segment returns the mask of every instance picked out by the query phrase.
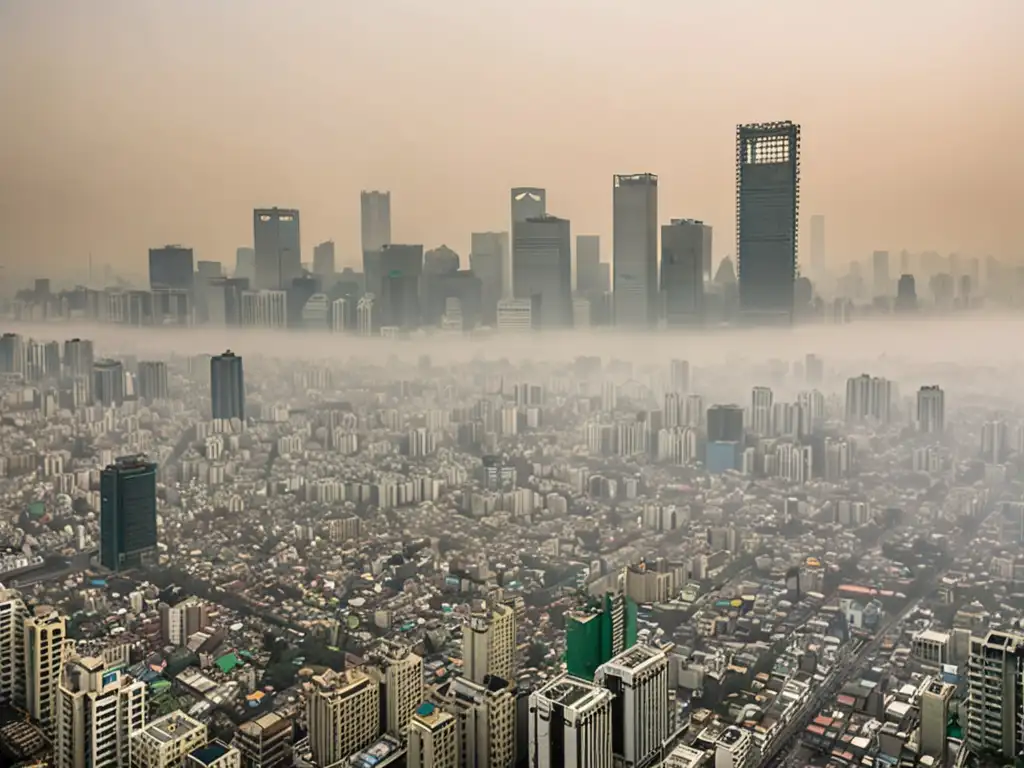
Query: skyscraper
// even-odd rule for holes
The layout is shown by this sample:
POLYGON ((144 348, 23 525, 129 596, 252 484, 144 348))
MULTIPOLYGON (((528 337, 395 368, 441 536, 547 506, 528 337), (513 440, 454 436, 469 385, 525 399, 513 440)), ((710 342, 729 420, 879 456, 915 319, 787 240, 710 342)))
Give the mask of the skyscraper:
POLYGON ((590 682, 563 675, 551 680, 529 696, 529 764, 534 768, 611 768, 613 764, 612 739, 612 693, 590 682))
POLYGON ((16 333, 4 333, 0 339, 0 373, 24 373, 25 367, 25 351, 22 338, 16 333))
POLYGON ((268 209, 255 209, 254 215, 255 277, 253 286, 258 289, 285 290, 292 280, 302 274, 301 260, 299 211, 294 209, 282 209, 275 207, 268 209))
POLYGON ((106 407, 113 407, 121 405, 124 401, 125 391, 124 370, 121 362, 109 359, 102 359, 94 362, 93 367, 93 375, 92 392, 96 403, 106 407))
POLYGON ((794 286, 797 274, 798 215, 799 211, 800 127, 789 121, 736 126, 736 198, 737 254, 740 307, 750 320, 791 322, 794 306, 794 286))
POLYGON ((658 177, 652 174, 617 175, 613 177, 613 285, 614 321, 616 326, 631 328, 644 328, 656 325, 658 314, 658 177))
POLYGON ((463 655, 463 673, 468 680, 483 685, 487 676, 494 676, 506 681, 515 681, 516 622, 514 610, 509 606, 499 603, 491 603, 478 608, 471 615, 468 623, 464 626, 462 639, 463 655))
POLYGON ((391 200, 389 191, 362 191, 360 196, 361 208, 361 239, 362 249, 364 253, 369 251, 376 252, 391 244, 391 200))
POLYGON ((49 607, 36 606, 31 616, 26 617, 23 625, 25 692, 25 709, 30 717, 39 722, 48 733, 52 733, 57 707, 58 683, 65 645, 68 641, 66 617, 49 607))
POLYGON ((516 229, 519 222, 523 222, 531 218, 541 217, 547 215, 546 200, 546 190, 541 188, 527 187, 520 187, 511 189, 510 196, 511 230, 510 235, 510 257, 503 266, 502 280, 505 287, 502 298, 512 298, 514 289, 514 281, 513 274, 515 258, 515 249, 516 229))
POLYGON ((810 224, 810 232, 811 266, 816 276, 820 276, 825 266, 825 216, 820 214, 811 215, 810 224))
POLYGON ((847 380, 845 409, 847 422, 856 423, 871 420, 884 424, 890 423, 892 414, 893 388, 892 383, 885 379, 863 374, 847 380))
POLYGON ((744 435, 744 418, 743 409, 736 405, 715 405, 707 410, 707 438, 709 442, 742 442, 744 435))
POLYGON ((94 363, 94 349, 92 340, 84 340, 77 337, 64 342, 63 363, 66 374, 73 377, 91 377, 94 363))
POLYGON ((233 277, 237 279, 246 279, 250 285, 254 285, 256 277, 255 270, 255 252, 254 248, 248 247, 238 247, 236 250, 236 263, 233 277))
POLYGON ((532 318, 536 327, 548 329, 572 327, 571 253, 570 224, 568 220, 545 214, 515 223, 513 246, 513 290, 515 298, 533 300, 540 316, 532 318))
POLYGON ((423 272, 423 245, 416 245, 387 244, 379 253, 381 316, 381 325, 415 330, 420 325, 422 312, 420 297, 421 279, 423 272))
POLYGON ((245 391, 242 358, 229 350, 223 354, 212 357, 210 363, 212 414, 213 419, 237 419, 245 421, 245 391))
POLYGON ((712 228, 700 221, 689 219, 673 219, 670 224, 661 226, 661 290, 663 298, 666 324, 671 328, 702 323, 704 316, 704 284, 706 265, 710 263, 712 244, 712 228))
POLYGON ((751 410, 751 432, 755 435, 761 437, 768 437, 772 435, 773 393, 769 387, 755 386, 752 391, 751 410))
POLYGON ((888 251, 874 251, 872 259, 873 275, 873 295, 876 297, 886 297, 891 294, 890 261, 888 251))
POLYGON ((432 703, 426 702, 418 707, 410 723, 408 738, 409 768, 456 768, 460 765, 458 743, 458 724, 455 716, 440 709, 432 703))
POLYGON ((917 394, 917 421, 919 430, 924 433, 933 434, 941 434, 944 430, 945 425, 944 420, 945 415, 944 392, 938 385, 922 386, 917 394))
POLYGON ((104 567, 115 571, 140 565, 154 554, 157 546, 156 497, 156 464, 148 461, 144 455, 122 456, 102 471, 100 484, 101 496, 100 529, 100 562, 104 567))
POLYGON ((177 289, 191 291, 194 283, 194 257, 192 248, 185 248, 179 245, 167 245, 161 248, 154 248, 149 250, 149 280, 151 289, 177 289))
POLYGON ((650 645, 637 645, 612 658, 598 669, 594 679, 595 684, 602 686, 612 694, 612 751, 614 756, 621 759, 624 765, 651 765, 671 734, 671 715, 669 707, 669 662, 665 652, 650 645))
POLYGON ((471 235, 470 270, 481 280, 481 306, 482 322, 493 327, 496 323, 497 302, 511 293, 511 285, 505 276, 509 273, 510 255, 509 232, 478 232, 471 235))
POLYGON ((591 606, 583 610, 571 611, 566 614, 566 667, 569 674, 582 679, 592 680, 599 666, 637 643, 637 604, 622 593, 607 593, 599 606, 591 606))
POLYGON ((377 679, 369 675, 366 670, 356 667, 337 673, 330 669, 312 678, 312 688, 307 700, 307 714, 309 746, 318 765, 329 766, 338 765, 350 756, 370 745, 381 733, 380 685, 377 679))
MULTIPOLYGON (((333 241, 329 240, 315 246, 313 254, 313 273, 327 279, 334 274, 335 268, 335 246, 333 241)), ((330 286, 324 284, 325 289, 330 286)))
POLYGON ((162 361, 140 361, 138 365, 137 386, 136 394, 144 400, 151 401, 161 399, 167 399, 169 395, 168 372, 166 363, 162 361))
POLYGON ((601 293, 600 235, 576 235, 576 290, 582 294, 601 293))

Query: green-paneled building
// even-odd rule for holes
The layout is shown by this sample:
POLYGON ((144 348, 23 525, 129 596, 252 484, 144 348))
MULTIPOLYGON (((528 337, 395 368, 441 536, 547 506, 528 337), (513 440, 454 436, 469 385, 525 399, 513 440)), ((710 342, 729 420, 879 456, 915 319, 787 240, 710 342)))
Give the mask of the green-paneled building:
POLYGON ((594 679, 597 668, 625 650, 637 643, 637 604, 623 594, 606 593, 604 597, 585 609, 569 613, 566 618, 566 656, 567 670, 570 675, 590 681, 594 679))

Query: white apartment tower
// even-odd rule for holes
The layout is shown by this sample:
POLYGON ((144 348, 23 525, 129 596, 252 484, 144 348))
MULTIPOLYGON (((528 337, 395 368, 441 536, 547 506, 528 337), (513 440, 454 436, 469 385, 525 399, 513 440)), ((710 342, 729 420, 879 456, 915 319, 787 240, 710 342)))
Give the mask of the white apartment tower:
POLYGON ((154 720, 131 736, 131 768, 176 768, 181 765, 185 757, 194 750, 204 746, 208 743, 208 734, 206 725, 181 711, 175 711, 154 720))
POLYGON ((389 643, 385 646, 381 665, 384 671, 385 695, 386 701, 384 731, 396 735, 405 734, 413 715, 424 699, 423 659, 405 646, 394 643, 389 643))
POLYGON ((922 386, 917 395, 917 420, 918 428, 921 432, 931 434, 941 434, 945 428, 945 413, 944 392, 939 386, 922 386))
POLYGON ((20 595, 17 591, 0 588, 0 704, 24 703, 24 622, 28 617, 28 612, 20 595))
POLYGON ((972 637, 968 669, 969 708, 964 740, 974 754, 988 751, 1010 759, 1018 755, 1022 747, 1022 699, 1024 695, 1024 636, 1004 632, 990 631, 984 638, 972 637))
POLYGON ((313 677, 307 701, 307 716, 310 748, 318 765, 333 766, 374 742, 380 734, 380 689, 378 681, 361 668, 354 668, 341 673, 328 672, 313 677))
POLYGON ((762 437, 772 436, 773 394, 771 388, 758 386, 753 388, 752 393, 751 416, 751 430, 753 434, 762 437))
POLYGON ((846 420, 851 423, 873 421, 882 424, 889 424, 892 417, 892 405, 894 397, 893 385, 889 380, 862 375, 848 379, 846 390, 846 420))
POLYGON ((75 657, 64 664, 58 689, 55 736, 55 760, 57 768, 117 768, 130 764, 131 739, 145 727, 146 705, 146 685, 123 674, 117 669, 110 669, 104 659, 75 657))
POLYGON ((422 704, 414 714, 410 722, 408 734, 408 762, 410 768, 459 768, 458 729, 458 722, 455 716, 428 702, 422 704))
POLYGON ((627 765, 651 765, 671 733, 671 713, 668 658, 662 650, 646 645, 636 645, 598 667, 594 682, 612 693, 612 753, 627 765))
POLYGON ((510 768, 515 759, 515 740, 516 698, 512 684, 497 678, 489 678, 485 685, 477 684, 463 677, 458 677, 430 692, 432 702, 454 716, 457 721, 457 735, 458 765, 480 768, 510 768))
POLYGON ((56 710, 56 699, 61 666, 64 660, 63 655, 67 639, 66 618, 49 607, 36 607, 35 613, 24 621, 25 695, 26 711, 48 731, 52 731, 53 721, 56 710))
POLYGON ((563 674, 552 680, 529 696, 529 763, 532 768, 609 768, 613 767, 612 718, 613 694, 600 686, 563 674))
POLYGON ((478 684, 484 684, 487 677, 493 676, 512 683, 515 679, 516 626, 514 610, 506 605, 495 602, 480 607, 472 613, 469 621, 463 630, 463 673, 466 678, 478 684))
POLYGON ((241 292, 241 310, 240 314, 241 324, 246 327, 271 329, 287 327, 287 293, 283 290, 259 290, 241 292))
POLYGON ((348 300, 344 298, 338 298, 331 303, 331 314, 330 318, 331 330, 335 332, 340 332, 348 330, 347 313, 348 300))
POLYGON ((357 304, 357 328, 359 335, 366 336, 372 336, 374 327, 375 299, 375 295, 371 293, 367 293, 360 297, 357 304))

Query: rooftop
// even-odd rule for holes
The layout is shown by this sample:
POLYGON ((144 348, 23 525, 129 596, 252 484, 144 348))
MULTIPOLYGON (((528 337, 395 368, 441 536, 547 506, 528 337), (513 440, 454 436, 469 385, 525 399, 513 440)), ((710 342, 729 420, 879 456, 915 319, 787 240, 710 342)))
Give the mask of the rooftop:
POLYGON ((204 725, 181 711, 175 711, 155 720, 144 728, 143 734, 161 743, 171 742, 182 738, 197 729, 205 729, 204 725))

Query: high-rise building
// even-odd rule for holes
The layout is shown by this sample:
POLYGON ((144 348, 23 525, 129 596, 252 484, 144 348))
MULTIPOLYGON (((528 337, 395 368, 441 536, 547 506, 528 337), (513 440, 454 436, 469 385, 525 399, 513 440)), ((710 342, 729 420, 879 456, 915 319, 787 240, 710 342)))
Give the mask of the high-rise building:
POLYGON ((383 695, 385 702, 383 730, 397 736, 405 734, 413 715, 424 699, 424 685, 423 660, 408 647, 394 643, 386 643, 382 649, 380 665, 384 673, 384 688, 383 695))
POLYGON ((478 684, 483 684, 488 676, 494 676, 506 681, 515 681, 516 624, 514 610, 509 606, 496 602, 492 602, 476 606, 463 630, 462 644, 463 652, 463 673, 466 678, 478 684))
POLYGON ((136 392, 139 397, 147 401, 167 399, 169 395, 169 385, 167 364, 162 361, 140 361, 138 365, 137 382, 137 388, 136 392))
POLYGON ((154 555, 157 545, 156 500, 156 464, 149 461, 142 455, 120 457, 102 471, 100 482, 101 501, 100 522, 100 562, 103 567, 116 571, 141 564, 154 555))
POLYGON ((592 680, 599 667, 619 654, 635 645, 637 640, 637 604, 622 593, 607 593, 599 605, 593 605, 581 610, 571 611, 566 614, 566 667, 569 674, 582 679, 592 680))
POLYGON ((329 670, 312 678, 312 689, 307 700, 308 741, 317 765, 328 766, 336 765, 373 743, 381 733, 380 687, 378 681, 364 669, 352 668, 339 673, 329 670))
POLYGON ((261 716, 243 723, 239 727, 232 744, 241 753, 243 765, 248 767, 257 766, 261 768, 287 768, 293 764, 292 753, 295 731, 293 719, 277 712, 269 712, 261 716))
POLYGON ((420 298, 421 282, 423 271, 423 245, 388 244, 379 252, 379 266, 381 273, 381 326, 391 326, 408 330, 418 328, 421 322, 422 311, 420 298))
POLYGON ((820 214, 811 215, 810 224, 810 256, 811 266, 815 274, 819 276, 822 274, 825 264, 825 216, 820 214))
POLYGON ((379 252, 386 246, 391 244, 391 200, 389 191, 362 191, 360 196, 361 210, 361 243, 363 252, 379 252))
POLYGON ((498 301, 511 295, 511 283, 507 277, 511 271, 510 241, 508 232, 475 232, 471 236, 470 270, 481 280, 481 306, 482 322, 486 325, 495 326, 498 301))
POLYGON ((430 702, 425 702, 419 706, 411 719, 408 736, 408 756, 409 768, 460 768, 460 751, 458 747, 458 724, 455 716, 442 710, 430 702))
POLYGON ((583 235, 576 236, 576 290, 582 294, 603 293, 601 284, 600 235, 583 235))
POLYGON ((922 754, 933 756, 939 761, 944 761, 947 752, 948 732, 952 701, 957 691, 956 685, 933 679, 920 695, 921 727, 921 736, 920 741, 922 754))
POLYGON ((91 378, 94 361, 93 341, 74 338, 64 342, 63 365, 68 376, 75 377, 84 377, 91 378))
POLYGON ((532 768, 611 768, 613 764, 612 737, 612 693, 598 685, 565 675, 553 679, 531 694, 529 702, 529 763, 532 768))
POLYGON ((275 208, 254 210, 254 247, 255 271, 253 287, 257 289, 276 290, 285 290, 292 280, 302 274, 300 239, 300 219, 298 210, 275 208))
POLYGON ((671 328, 701 323, 704 318, 704 286, 705 274, 711 259, 712 247, 712 228, 700 221, 689 219, 673 219, 670 224, 661 226, 661 286, 666 324, 671 328))
POLYGON ((669 365, 669 391, 675 393, 685 393, 690 391, 690 366, 688 360, 672 359, 669 365))
POLYGON ((25 351, 22 338, 16 333, 4 333, 0 338, 0 373, 25 373, 25 351))
POLYGON ((627 175, 615 175, 613 180, 613 277, 614 322, 616 326, 631 328, 643 328, 655 325, 658 315, 658 177, 651 173, 627 175))
POLYGON ((125 394, 125 382, 123 365, 120 361, 103 359, 93 362, 92 391, 96 403, 106 407, 114 407, 119 406, 124 402, 125 394))
POLYGON ((986 636, 971 638, 968 668, 968 717, 964 735, 967 746, 973 754, 991 753, 1010 759, 1019 755, 1023 745, 1021 734, 1024 721, 1024 635, 998 631, 989 631, 986 636))
POLYGON ((740 308, 749 318, 756 321, 791 321, 794 309, 794 288, 797 275, 798 217, 799 211, 800 127, 791 121, 736 126, 736 198, 737 254, 740 308))
POLYGON ((182 711, 174 711, 152 721, 134 733, 131 739, 131 767, 136 768, 169 768, 173 766, 180 766, 187 755, 194 750, 207 744, 208 738, 207 726, 182 711))
POLYGON ((208 605, 199 598, 193 596, 181 601, 174 605, 160 603, 159 607, 162 636, 166 644, 180 647, 186 644, 191 637, 209 626, 210 622, 208 605))
POLYGON ((314 247, 313 256, 313 273, 327 279, 335 273, 335 245, 332 239, 319 244, 314 247))
POLYGON ((773 413, 773 392, 769 387, 757 386, 752 389, 751 410, 751 432, 755 435, 761 437, 770 437, 773 433, 772 417, 773 413))
POLYGON ((532 187, 520 187, 511 189, 510 196, 511 227, 510 232, 510 257, 503 266, 502 280, 505 287, 502 298, 509 298, 513 296, 514 285, 515 241, 517 224, 531 218, 538 218, 547 215, 546 198, 546 189, 532 187))
POLYGON ((742 442, 744 437, 744 416, 743 409, 737 405, 714 405, 707 410, 707 438, 709 442, 742 442))
POLYGON ((918 428, 922 433, 939 434, 945 431, 945 414, 944 391, 936 385, 922 386, 917 394, 917 420, 918 428))
POLYGON ((151 289, 166 288, 191 291, 194 283, 194 259, 193 250, 179 245, 167 245, 160 248, 153 248, 149 250, 149 281, 151 289))
POLYGON ((570 224, 568 220, 545 214, 516 222, 513 235, 513 292, 516 299, 530 299, 539 310, 539 317, 533 317, 533 326, 548 329, 572 327, 571 253, 570 224))
POLYGON ((463 677, 456 677, 430 691, 431 702, 456 718, 459 737, 460 765, 493 768, 505 768, 513 764, 516 752, 516 730, 517 698, 513 683, 494 676, 488 678, 484 684, 475 683, 463 677))
POLYGON ((250 285, 255 285, 256 281, 255 253, 255 249, 250 247, 238 247, 236 250, 236 262, 233 276, 237 279, 246 279, 250 285))
POLYGON ((29 614, 21 595, 18 591, 0 587, 0 705, 23 704, 25 693, 25 662, 24 623, 29 614))
POLYGON ((883 424, 889 424, 892 418, 893 388, 892 381, 863 374, 847 380, 845 409, 847 423, 857 423, 870 420, 883 424))
POLYGON ((32 614, 24 619, 24 646, 25 710, 31 718, 39 722, 48 733, 52 733, 57 711, 57 696, 60 671, 67 639, 66 618, 52 608, 45 606, 37 606, 32 614))
POLYGON ((54 757, 57 768, 115 768, 130 764, 130 746, 133 737, 144 728, 146 713, 146 684, 123 673, 100 658, 75 656, 62 668, 57 695, 54 757))
POLYGON ((240 292, 239 325, 250 328, 279 329, 287 327, 288 321, 288 293, 284 290, 257 290, 240 292))
POLYGON ((229 350, 223 354, 212 357, 210 363, 212 419, 237 419, 245 421, 245 390, 242 358, 229 350))
POLYGON ((376 297, 373 293, 369 294, 365 294, 358 299, 356 314, 357 316, 357 329, 359 334, 363 336, 371 336, 379 322, 376 297))
POLYGON ((664 651, 649 645, 637 645, 621 653, 599 667, 594 678, 595 684, 603 687, 612 694, 612 751, 614 756, 622 760, 624 765, 652 765, 671 734, 671 722, 669 672, 669 661, 664 651))
POLYGON ((1000 464, 1004 462, 1009 452, 1010 440, 1010 431, 1006 422, 999 420, 993 420, 983 424, 981 432, 981 456, 984 461, 994 464, 1000 464))
POLYGON ((891 295, 890 260, 888 251, 877 250, 873 252, 872 261, 873 291, 873 295, 877 297, 886 297, 891 295))

